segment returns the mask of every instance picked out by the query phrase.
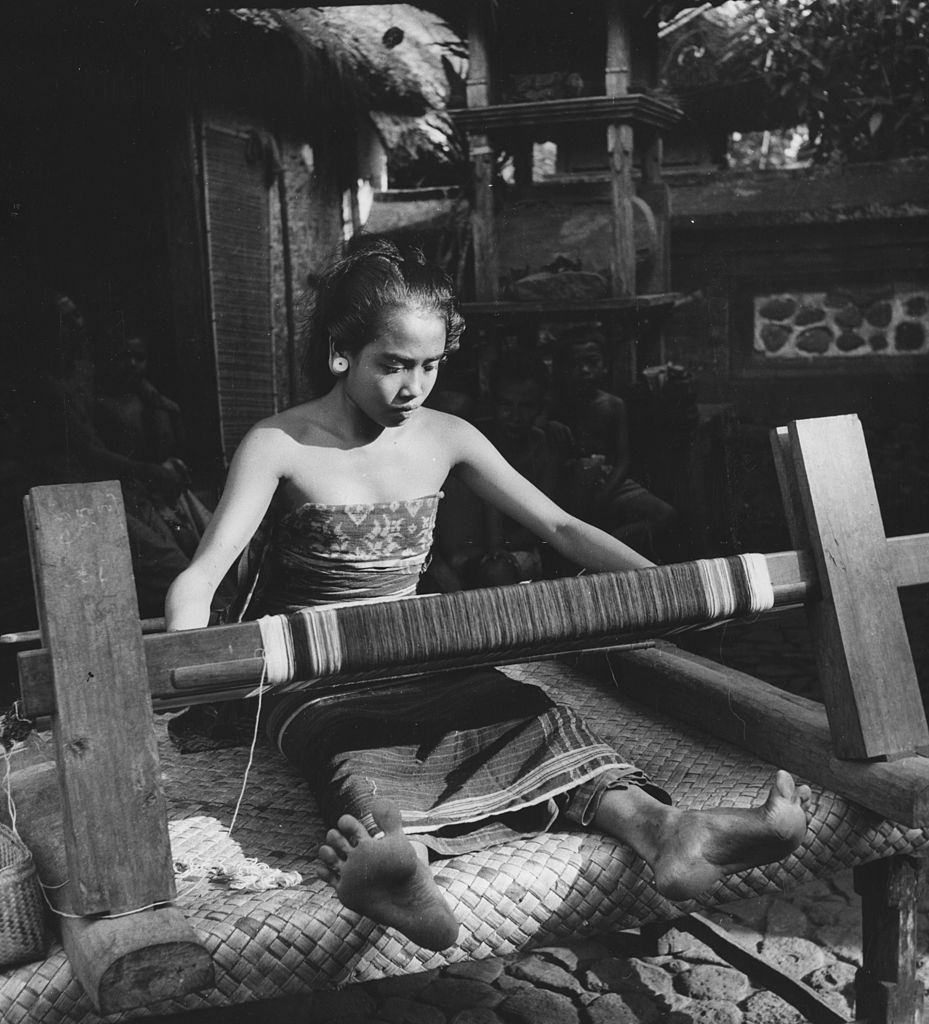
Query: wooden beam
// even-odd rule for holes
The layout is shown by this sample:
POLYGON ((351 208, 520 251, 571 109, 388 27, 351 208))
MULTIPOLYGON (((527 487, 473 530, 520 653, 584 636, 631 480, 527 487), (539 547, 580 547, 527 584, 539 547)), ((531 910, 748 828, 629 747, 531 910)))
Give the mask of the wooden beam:
POLYGON ((41 632, 48 648, 55 709, 52 731, 62 798, 64 839, 74 914, 122 913, 175 898, 175 884, 160 767, 155 739, 122 498, 118 484, 111 482, 33 488, 25 503, 41 632))
MULTIPOLYGON (((638 135, 642 172, 638 195, 651 207, 656 224, 657 245, 638 288, 644 292, 663 292, 669 289, 671 277, 670 242, 671 193, 662 176, 663 148, 662 134, 656 127, 644 127, 638 135)), ((638 88, 656 89, 660 83, 659 11, 657 6, 652 6, 647 13, 633 22, 633 58, 632 79, 638 88)))
MULTIPOLYGON (((635 250, 632 199, 634 194, 633 177, 633 128, 628 122, 616 121, 607 125, 607 142, 612 204, 611 291, 614 297, 635 295, 635 250)), ((607 0, 607 33, 605 91, 607 98, 628 96, 632 55, 632 28, 628 10, 622 0, 607 0)))
POLYGON ((650 130, 647 136, 647 144, 643 147, 642 170, 642 180, 639 191, 640 198, 649 205, 655 220, 657 240, 656 251, 650 258, 647 276, 642 285, 642 291, 649 293, 665 293, 670 287, 671 276, 670 267, 670 240, 671 192, 662 175, 663 141, 658 131, 650 130))
POLYGON ((863 944, 862 963, 855 980, 856 1015, 871 1024, 922 1024, 925 997, 922 979, 918 975, 917 910, 925 885, 926 864, 923 858, 899 855, 856 867, 854 871, 855 891, 861 896, 863 944))
POLYGON ((679 297, 676 293, 657 294, 574 301, 546 301, 542 300, 526 301, 466 302, 461 304, 462 313, 467 317, 491 315, 496 317, 546 319, 551 320, 588 318, 620 311, 632 311, 645 312, 651 310, 670 309, 679 297))
MULTIPOLYGON (((75 907, 63 839, 62 808, 55 764, 46 761, 13 771, 8 780, 17 811, 16 827, 34 857, 38 874, 47 885, 46 896, 57 914, 63 945, 74 972, 98 1013, 107 1015, 196 991, 214 984, 214 970, 211 957, 179 909, 172 906, 155 907, 118 919, 74 917, 75 907)), ((0 802, 0 821, 6 814, 6 801, 0 802)))
POLYGON ((793 544, 812 549, 820 583, 820 599, 807 605, 819 672, 836 755, 848 758, 894 757, 929 750, 929 732, 892 569, 861 424, 855 415, 796 421, 771 436, 793 544))
MULTIPOLYGON (((260 630, 255 622, 211 627, 203 630, 144 635, 143 642, 150 693, 160 709, 206 700, 213 701, 245 696, 260 681, 261 663, 254 653, 261 645, 260 630)), ((766 555, 776 607, 804 602, 816 592, 817 578, 812 556, 804 551, 785 551, 766 555)), ((20 683, 25 713, 30 717, 37 718, 53 714, 55 709, 49 653, 44 648, 21 652, 18 656, 20 683)), ((929 534, 891 538, 887 541, 886 554, 891 574, 901 586, 929 581, 929 534)), ((494 663, 502 663, 505 659, 495 654, 494 663)), ((524 652, 518 660, 528 660, 524 652)))
MULTIPOLYGON (((160 707, 246 696, 261 681, 262 659, 255 654, 262 646, 260 630, 255 621, 190 631, 148 635, 142 639, 150 693, 160 707)), ((525 644, 515 639, 512 646, 485 652, 486 662, 495 664, 531 660, 535 657, 622 644, 644 637, 620 633, 578 637, 569 629, 564 636, 552 636, 549 642, 528 653, 525 644)), ((26 715, 34 718, 55 713, 55 702, 48 651, 36 650, 19 654, 21 691, 26 715)), ((802 553, 785 552, 766 556, 777 605, 802 601, 816 585, 810 558, 802 553)), ((444 622, 449 614, 460 615, 473 603, 476 608, 481 599, 478 592, 466 592, 454 595, 428 595, 418 599, 431 605, 436 622, 444 622)), ((385 676, 446 667, 441 662, 384 665, 385 676)), ((577 584, 571 579, 547 581, 545 586, 555 592, 568 590, 577 584)), ((513 601, 530 592, 522 586, 514 588, 513 601)), ((356 678, 365 679, 372 674, 368 671, 356 678)), ((353 678, 348 675, 339 677, 342 681, 353 678)))
POLYGON ((833 1006, 815 990, 791 974, 776 967, 762 955, 742 942, 737 936, 701 914, 693 913, 673 923, 676 927, 704 943, 734 968, 750 976, 755 983, 774 993, 801 1013, 807 1024, 848 1024, 847 1017, 835 1010, 833 1006))
MULTIPOLYGON (((471 161, 473 197, 471 208, 472 245, 474 265, 474 292, 477 299, 483 301, 494 301, 498 291, 498 265, 496 245, 494 203, 495 151, 489 136, 483 130, 473 130, 468 133, 469 156, 471 161)), ((468 26, 469 65, 466 84, 468 108, 486 108, 493 93, 489 57, 489 24, 492 13, 486 0, 469 8, 468 26)))
POLYGON ((671 127, 683 118, 682 112, 670 103, 639 93, 620 94, 500 104, 478 105, 448 111, 456 125, 466 130, 499 130, 515 128, 542 128, 557 124, 571 125, 610 122, 616 122, 665 128, 671 127))
POLYGON ((832 753, 829 722, 821 704, 785 692, 752 676, 662 643, 649 649, 609 655, 609 662, 621 691, 694 727, 704 730, 869 809, 906 827, 921 828, 929 827, 929 759, 920 756, 904 757, 891 763, 840 760, 832 753))
POLYGON ((929 581, 929 533, 889 538, 887 553, 890 575, 897 587, 923 584, 929 581))
MULTIPOLYGON (((16 646, 37 644, 41 642, 41 632, 36 628, 35 630, 25 630, 0 634, 0 644, 8 644, 16 646)), ((143 634, 147 634, 165 631, 165 619, 161 617, 154 618, 142 619, 140 625, 143 634)))

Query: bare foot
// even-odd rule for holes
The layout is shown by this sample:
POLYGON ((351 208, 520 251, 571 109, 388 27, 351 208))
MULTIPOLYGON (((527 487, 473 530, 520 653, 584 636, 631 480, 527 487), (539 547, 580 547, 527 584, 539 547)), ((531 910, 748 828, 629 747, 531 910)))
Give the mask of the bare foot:
POLYGON ((702 811, 682 810, 669 814, 659 833, 656 857, 651 861, 658 891, 668 898, 677 901, 693 898, 728 874, 784 858, 801 843, 807 828, 806 806, 810 797, 809 786, 797 787, 788 772, 779 771, 765 804, 752 809, 722 808, 702 811))
POLYGON ((379 838, 372 837, 357 819, 347 814, 340 818, 335 829, 328 830, 326 842, 318 851, 322 865, 317 872, 320 878, 332 885, 344 906, 381 924, 395 928, 420 946, 435 950, 446 949, 457 941, 459 926, 436 884, 427 863, 418 857, 412 844, 403 833, 399 810, 391 801, 377 800, 373 808, 374 819, 385 834, 379 838))

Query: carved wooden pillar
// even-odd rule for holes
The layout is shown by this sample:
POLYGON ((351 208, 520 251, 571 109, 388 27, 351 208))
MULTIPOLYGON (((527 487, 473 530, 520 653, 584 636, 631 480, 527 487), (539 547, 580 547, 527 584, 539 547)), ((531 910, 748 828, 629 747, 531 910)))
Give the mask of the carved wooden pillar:
MULTIPOLYGON (((492 301, 497 297, 498 283, 498 270, 494 218, 494 181, 495 153, 487 132, 470 132, 468 136, 469 150, 472 167, 472 186, 474 190, 471 218, 475 279, 475 298, 479 301, 492 301)), ((488 49, 488 24, 492 13, 487 2, 476 2, 469 7, 468 39, 469 43, 469 67, 466 87, 468 107, 488 106, 491 95, 491 84, 488 49)))
MULTIPOLYGON (((635 295, 635 249, 632 198, 634 194, 632 177, 633 163, 633 129, 630 123, 612 122, 607 126, 607 142, 611 188, 612 214, 611 289, 614 298, 635 295)), ((605 96, 618 97, 629 95, 632 33, 627 4, 620 0, 607 0, 607 43, 605 81, 605 96)))

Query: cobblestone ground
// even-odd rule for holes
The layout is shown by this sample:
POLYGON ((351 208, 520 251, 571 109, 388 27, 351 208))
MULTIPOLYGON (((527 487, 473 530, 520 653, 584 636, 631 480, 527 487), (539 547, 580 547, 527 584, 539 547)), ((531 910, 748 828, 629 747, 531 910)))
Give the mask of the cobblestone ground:
MULTIPOLYGON (((536 950, 528 955, 452 965, 439 970, 363 984, 303 1000, 208 1014, 201 1024, 408 1024, 777 1024, 802 1024, 806 1018, 748 974, 736 969, 686 932, 674 929, 659 940, 660 955, 644 955, 643 939, 631 933, 536 950)), ((776 967, 805 982, 847 1020, 853 1019, 853 984, 856 967, 861 961, 860 913, 850 871, 827 881, 818 881, 789 893, 730 904, 705 916, 776 967)), ((702 633, 687 646, 799 694, 817 695, 815 667, 802 609, 766 617, 763 621, 702 633)), ((924 695, 929 691, 929 588, 914 588, 901 595, 924 695)), ((920 973, 929 987, 929 902, 919 914, 920 973)))
MULTIPOLYGON (((662 941, 669 952, 658 956, 633 956, 638 938, 626 933, 607 939, 539 949, 529 955, 460 964, 417 975, 378 981, 319 996, 308 1009, 307 1024, 554 1024, 802 1024, 806 1018, 748 974, 731 967, 704 944, 683 931, 671 930, 662 941)), ((858 906, 849 872, 827 882, 816 882, 785 896, 761 898, 729 905, 722 911, 705 915, 775 966, 804 981, 849 1021, 853 1018, 853 977, 861 958, 858 906)), ((929 982, 929 959, 924 941, 921 948, 925 978, 929 982)))

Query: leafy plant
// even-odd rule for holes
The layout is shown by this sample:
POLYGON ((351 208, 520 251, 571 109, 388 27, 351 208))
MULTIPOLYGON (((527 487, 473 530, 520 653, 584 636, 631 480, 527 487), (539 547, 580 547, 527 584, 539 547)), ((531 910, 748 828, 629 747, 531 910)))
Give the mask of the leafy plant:
POLYGON ((796 123, 805 123, 809 131, 811 152, 816 161, 885 159, 929 152, 929 0, 752 0, 755 18, 741 22, 747 32, 724 59, 744 63, 747 45, 752 66, 767 80, 773 105, 794 110, 796 123))

